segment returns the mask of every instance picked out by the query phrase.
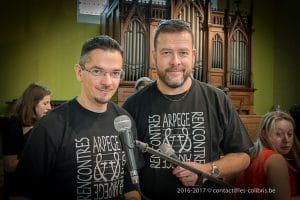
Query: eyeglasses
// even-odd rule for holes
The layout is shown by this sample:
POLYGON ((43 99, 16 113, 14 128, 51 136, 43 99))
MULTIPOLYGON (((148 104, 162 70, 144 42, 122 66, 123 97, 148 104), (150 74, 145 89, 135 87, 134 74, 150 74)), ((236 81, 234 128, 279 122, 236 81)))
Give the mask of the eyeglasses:
POLYGON ((122 69, 118 70, 114 70, 110 72, 108 72, 103 69, 96 66, 97 67, 92 67, 91 69, 87 69, 85 66, 80 64, 82 70, 86 71, 90 73, 94 76, 98 77, 102 76, 100 77, 106 77, 104 76, 108 73, 109 74, 111 78, 118 79, 123 79, 125 74, 125 73, 122 69))
POLYGON ((166 25, 175 25, 182 26, 188 28, 190 28, 190 23, 187 22, 179 19, 162 19, 161 21, 160 19, 159 26, 166 25))

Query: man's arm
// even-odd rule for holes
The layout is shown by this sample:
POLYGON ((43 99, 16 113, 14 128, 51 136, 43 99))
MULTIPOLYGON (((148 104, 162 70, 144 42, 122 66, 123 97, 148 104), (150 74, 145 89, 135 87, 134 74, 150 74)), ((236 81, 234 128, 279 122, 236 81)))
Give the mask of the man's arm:
POLYGON ((3 163, 4 169, 6 172, 14 172, 16 169, 17 165, 19 161, 17 157, 17 155, 4 155, 3 159, 3 163))
POLYGON ((141 200, 141 197, 139 192, 137 191, 132 191, 128 192, 124 194, 125 200, 141 200))
POLYGON ((250 162, 250 157, 247 153, 241 152, 239 153, 231 153, 227 154, 220 159, 216 161, 215 162, 215 163, 218 167, 220 170, 220 178, 226 178, 226 177, 234 175, 244 170, 249 166, 250 162))
MULTIPOLYGON (((223 178, 231 176, 240 172, 248 167, 250 163, 250 158, 248 154, 243 152, 239 153, 231 153, 227 154, 220 159, 214 162, 217 166, 219 168, 220 174, 217 178, 223 178)), ((198 175, 188 170, 184 169, 180 167, 176 167, 173 171, 173 174, 186 186, 193 186, 197 183, 198 175)), ((212 166, 211 163, 202 164, 194 162, 187 162, 184 164, 186 164, 199 170, 210 175, 211 175, 212 166)))

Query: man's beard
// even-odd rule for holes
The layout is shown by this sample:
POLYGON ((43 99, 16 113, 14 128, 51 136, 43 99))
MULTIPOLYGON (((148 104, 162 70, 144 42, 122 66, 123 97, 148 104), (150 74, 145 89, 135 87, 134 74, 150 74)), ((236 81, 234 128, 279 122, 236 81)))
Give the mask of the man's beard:
POLYGON ((182 86, 191 75, 191 72, 189 71, 185 71, 183 74, 182 78, 179 79, 181 80, 173 80, 167 76, 167 72, 162 71, 161 72, 157 66, 157 74, 160 80, 166 85, 171 88, 177 88, 182 86))
POLYGON ((99 98, 95 97, 94 99, 96 103, 101 104, 105 104, 109 102, 109 99, 99 98))
MULTIPOLYGON (((101 97, 103 96, 94 96, 94 99, 96 103, 101 104, 107 104, 110 100, 112 96, 108 97, 108 96, 101 97)), ((102 90, 106 90, 110 89, 110 86, 100 86, 102 87, 97 87, 97 89, 102 90)))

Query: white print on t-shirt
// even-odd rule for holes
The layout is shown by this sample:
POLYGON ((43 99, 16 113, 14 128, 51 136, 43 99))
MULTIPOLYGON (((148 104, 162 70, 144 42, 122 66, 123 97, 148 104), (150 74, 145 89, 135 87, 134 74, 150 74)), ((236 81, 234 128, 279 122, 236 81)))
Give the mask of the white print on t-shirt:
POLYGON ((75 144, 77 160, 77 177, 76 175, 77 183, 77 199, 90 199, 94 197, 93 199, 107 199, 119 196, 123 193, 123 180, 124 174, 122 170, 125 164, 125 155, 121 148, 121 144, 119 143, 118 136, 112 135, 107 136, 95 136, 91 138, 85 137, 80 138, 75 140, 75 144))
MULTIPOLYGON (((183 113, 166 113, 159 115, 152 115, 148 116, 148 129, 150 138, 149 139, 150 146, 155 149, 159 149, 160 144, 166 143, 172 146, 180 160, 184 162, 194 161, 200 163, 205 163, 206 141, 206 134, 205 121, 204 117, 203 112, 187 112, 183 113)), ((150 155, 150 168, 170 168, 172 164, 154 155, 150 155)))

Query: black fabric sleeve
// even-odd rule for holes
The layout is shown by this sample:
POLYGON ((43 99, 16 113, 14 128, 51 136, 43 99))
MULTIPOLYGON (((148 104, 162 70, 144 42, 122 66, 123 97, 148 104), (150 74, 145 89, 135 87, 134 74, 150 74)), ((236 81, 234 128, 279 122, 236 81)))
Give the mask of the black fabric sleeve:
POLYGON ((249 150, 253 145, 253 144, 248 134, 246 129, 240 119, 237 112, 227 96, 225 98, 225 120, 225 130, 223 142, 222 147, 223 153, 225 153, 244 152, 249 154, 249 150))

